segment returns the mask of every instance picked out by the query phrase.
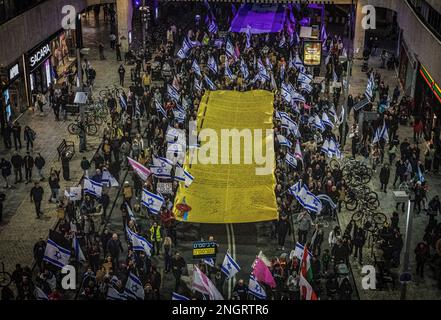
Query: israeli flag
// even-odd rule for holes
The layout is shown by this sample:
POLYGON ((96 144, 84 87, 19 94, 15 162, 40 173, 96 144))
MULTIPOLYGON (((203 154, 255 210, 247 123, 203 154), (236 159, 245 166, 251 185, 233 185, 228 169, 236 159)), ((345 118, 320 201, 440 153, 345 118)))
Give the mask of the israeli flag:
POLYGON ((159 214, 162 206, 164 202, 164 199, 160 196, 150 192, 148 190, 144 189, 143 188, 142 199, 141 203, 148 208, 149 211, 155 214, 159 214))
POLYGON ((227 279, 229 279, 233 278, 236 273, 240 271, 240 268, 236 261, 232 258, 230 254, 227 252, 222 265, 221 268, 222 272, 226 275, 227 279))
POLYGON ((162 157, 154 157, 153 160, 153 165, 156 167, 158 167, 166 169, 171 170, 173 166, 173 162, 170 160, 166 158, 162 157))
POLYGON ((204 79, 208 87, 211 91, 216 91, 217 89, 217 88, 213 82, 205 75, 204 74, 204 79))
POLYGON ((232 40, 228 38, 226 42, 226 56, 230 59, 234 59, 235 57, 235 50, 233 45, 231 41, 232 40))
POLYGON ((75 258, 77 262, 85 262, 86 260, 86 259, 83 253, 78 240, 76 237, 75 233, 73 234, 72 245, 74 250, 75 256, 75 258))
POLYGON ((291 93, 292 101, 297 102, 301 102, 306 103, 306 101, 304 97, 299 93, 294 91, 292 92, 291 93))
POLYGON ((303 63, 300 58, 298 54, 297 53, 294 63, 294 67, 299 71, 302 73, 305 73, 306 71, 305 67, 304 67, 303 63))
POLYGON ((181 123, 185 121, 186 117, 186 113, 182 109, 176 108, 173 111, 174 118, 179 122, 181 123))
POLYGON ((337 142, 332 138, 329 140, 329 144, 328 149, 330 157, 332 157, 334 156, 338 158, 341 158, 341 153, 340 148, 337 142))
POLYGON ((325 127, 322 121, 318 115, 316 114, 314 118, 314 121, 313 126, 318 129, 322 131, 322 133, 325 129, 325 127))
POLYGON ((184 170, 185 180, 185 186, 186 188, 190 187, 190 186, 194 180, 194 177, 188 172, 184 170))
POLYGON ((302 187, 301 181, 298 181, 297 183, 292 186, 288 189, 288 193, 294 196, 299 192, 300 192, 300 191, 302 187))
POLYGON ((46 246, 43 260, 56 266, 60 268, 62 268, 69 263, 70 254, 70 250, 64 248, 56 243, 52 240, 48 238, 46 246))
POLYGON ((225 64, 225 77, 227 77, 232 80, 233 78, 233 74, 230 68, 229 69, 229 65, 226 59, 225 64))
POLYGON ((249 77, 249 73, 248 68, 246 64, 243 60, 244 59, 241 59, 240 64, 240 68, 242 75, 243 73, 244 79, 247 79, 249 77))
POLYGON ((327 40, 328 36, 326 30, 324 22, 322 25, 321 34, 321 38, 322 42, 325 42, 327 40))
POLYGON ((287 138, 282 135, 277 135, 277 138, 280 146, 285 146, 289 148, 293 147, 292 146, 292 145, 291 141, 287 139, 287 138))
POLYGON ((324 201, 328 203, 332 207, 330 208, 336 209, 337 207, 337 206, 329 196, 325 194, 321 194, 316 197, 322 201, 322 202, 324 201))
POLYGON ((373 141, 374 144, 379 142, 382 139, 384 139, 386 142, 390 140, 389 139, 388 130, 386 125, 385 122, 382 128, 377 128, 373 141))
POLYGON ((192 69, 195 73, 196 74, 200 77, 202 77, 202 75, 200 67, 197 62, 196 59, 194 59, 192 64, 191 71, 192 69))
POLYGON ((180 99, 180 95, 177 89, 172 85, 168 84, 167 87, 167 91, 168 95, 173 101, 178 102, 180 99))
POLYGON ((370 101, 372 101, 373 97, 373 90, 374 84, 372 80, 370 79, 369 79, 366 89, 365 94, 366 98, 370 101))
POLYGON ((41 301, 44 300, 49 300, 49 299, 45 292, 40 288, 39 287, 35 287, 34 294, 34 295, 36 299, 41 301))
POLYGON ((322 204, 320 200, 315 195, 311 193, 305 185, 303 185, 300 190, 301 191, 295 192, 294 191, 294 195, 298 202, 306 209, 312 212, 319 213, 322 209, 322 204))
POLYGON ((100 198, 102 194, 102 190, 103 184, 92 180, 86 177, 85 179, 84 177, 84 184, 83 188, 85 192, 85 193, 90 194, 96 197, 96 198, 100 198))
POLYGON ((203 263, 205 263, 205 264, 214 268, 215 267, 215 263, 213 258, 205 258, 204 260, 203 258, 203 263))
POLYGON ((132 210, 128 204, 126 202, 126 207, 128 214, 129 217, 131 221, 133 221, 136 225, 136 218, 132 210))
POLYGON ((130 241, 132 245, 132 249, 135 251, 141 251, 145 252, 147 256, 151 257, 151 250, 153 249, 153 245, 143 237, 135 233, 127 226, 126 227, 126 231, 128 238, 130 241))
POLYGON ((108 187, 118 187, 119 185, 118 181, 112 176, 108 170, 104 169, 103 169, 101 181, 102 184, 108 187))
POLYGON ((325 113, 327 112, 323 112, 321 121, 322 119, 323 124, 328 126, 332 129, 334 128, 334 124, 330 120, 327 114, 325 113))
POLYGON ((167 114, 161 103, 157 100, 155 98, 155 106, 158 113, 158 114, 162 114, 165 117, 167 117, 167 114))
POLYGON ((210 70, 214 73, 217 74, 218 70, 218 67, 216 62, 213 56, 210 56, 207 62, 207 65, 210 70))
POLYGON ((285 159, 286 163, 290 166, 295 169, 296 167, 297 169, 297 161, 296 159, 291 153, 287 152, 285 159))
POLYGON ((292 99, 291 95, 290 88, 287 84, 288 83, 282 83, 281 88, 281 95, 284 100, 288 103, 291 103, 292 99))
POLYGON ((300 72, 298 76, 297 81, 300 83, 306 84, 310 84, 312 81, 312 76, 308 75, 304 73, 300 72))
POLYGON ((218 27, 216 23, 214 18, 212 16, 211 19, 207 19, 209 20, 208 27, 208 29, 209 33, 216 34, 218 31, 218 27))
POLYGON ((157 178, 166 179, 170 179, 171 177, 171 172, 170 168, 159 167, 151 166, 150 169, 153 175, 157 178))
POLYGON ((125 293, 127 296, 132 298, 136 300, 144 300, 144 289, 142 284, 140 280, 136 275, 131 272, 129 272, 129 273, 125 288, 125 293))
POLYGON ((251 275, 250 278, 248 286, 249 293, 261 300, 263 300, 267 299, 267 296, 265 291, 261 285, 257 282, 253 275, 251 275))
POLYGON ((177 54, 177 55, 180 59, 184 59, 187 58, 192 47, 192 45, 188 38, 186 36, 183 41, 182 47, 180 49, 177 54))
POLYGON ((330 109, 329 107, 329 113, 334 119, 334 123, 339 123, 338 117, 336 111, 334 107, 334 105, 331 105, 330 109))
POLYGON ((325 59, 325 65, 328 65, 332 56, 332 54, 330 50, 326 58, 325 59))
POLYGON ((179 301, 189 301, 190 299, 186 297, 175 292, 173 292, 172 295, 172 300, 179 301))
POLYGON ((194 90, 198 92, 201 92, 202 90, 202 85, 200 81, 195 77, 194 80, 194 90))
POLYGON ((246 49, 249 49, 251 46, 251 27, 248 25, 246 29, 246 49))
POLYGON ((125 98, 121 93, 119 96, 119 99, 120 105, 123 110, 127 110, 127 102, 125 98))
POLYGON ((282 34, 282 38, 280 40, 279 44, 279 48, 285 47, 284 46, 286 42, 285 36, 286 35, 282 34))
MULTIPOLYGON (((166 134, 166 141, 169 143, 174 143, 179 137, 181 135, 186 134, 182 131, 184 130, 177 129, 170 126, 169 125, 166 134)), ((160 162, 155 162, 155 159, 154 160, 154 165, 156 166, 159 166, 155 163, 159 163, 160 162)), ((164 159, 166 158, 157 157, 156 159, 164 159)), ((164 166, 164 164, 162 162, 160 166, 164 166)))
POLYGON ((324 154, 325 152, 325 155, 329 155, 329 139, 326 139, 323 144, 321 150, 324 154))
POLYGON ((421 183, 425 182, 425 178, 421 170, 421 168, 419 164, 418 167, 417 173, 418 179, 418 181, 422 182, 421 183))
POLYGON ((106 300, 119 300, 119 301, 123 300, 127 300, 127 298, 125 294, 123 293, 119 293, 113 286, 109 286, 108 288, 106 300))
POLYGON ((310 93, 313 91, 313 87, 310 85, 305 83, 301 83, 300 85, 300 89, 308 93, 308 94, 312 94, 310 93))
POLYGON ((266 81, 269 81, 270 79, 270 77, 266 68, 263 64, 260 58, 259 58, 257 62, 257 65, 259 76, 266 81))

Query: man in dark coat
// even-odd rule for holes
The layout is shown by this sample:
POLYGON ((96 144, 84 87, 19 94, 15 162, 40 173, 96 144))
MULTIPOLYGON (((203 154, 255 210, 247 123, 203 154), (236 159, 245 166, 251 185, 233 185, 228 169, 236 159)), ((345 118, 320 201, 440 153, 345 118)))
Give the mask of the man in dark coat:
POLYGON ((279 249, 280 250, 285 250, 284 246, 286 237, 287 234, 291 234, 291 227, 290 223, 286 214, 282 214, 277 224, 278 241, 279 249))
POLYGON ((26 180, 26 184, 28 184, 32 179, 32 170, 34 166, 34 160, 32 156, 31 156, 29 152, 28 151, 26 155, 24 158, 25 176, 26 180))
POLYGON ((24 164, 24 162, 23 157, 16 152, 15 152, 11 158, 11 162, 14 169, 15 180, 15 184, 19 182, 22 182, 22 168, 24 164))
POLYGON ((107 243, 107 251, 110 256, 111 256, 112 260, 113 269, 116 273, 118 271, 119 263, 119 257, 122 252, 123 252, 123 248, 121 242, 118 238, 118 236, 115 232, 107 243))
POLYGON ((385 191, 383 192, 387 193, 387 187, 390 177, 390 169, 388 164, 385 164, 382 168, 380 172, 380 179, 381 187, 381 191, 385 191))
POLYGON ((30 198, 31 202, 34 202, 35 206, 36 214, 38 219, 42 214, 41 209, 41 202, 43 198, 44 190, 39 184, 38 182, 35 182, 34 187, 31 189, 30 194, 30 198))

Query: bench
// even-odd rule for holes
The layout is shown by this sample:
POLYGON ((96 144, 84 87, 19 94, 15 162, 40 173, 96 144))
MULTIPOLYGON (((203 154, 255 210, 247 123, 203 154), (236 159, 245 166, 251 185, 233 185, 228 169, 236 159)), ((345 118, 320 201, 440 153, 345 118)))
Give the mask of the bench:
POLYGON ((64 154, 69 151, 70 153, 69 160, 72 158, 75 153, 75 146, 74 142, 70 141, 66 141, 64 138, 58 147, 57 146, 58 156, 59 154, 58 160, 60 160, 63 154, 64 154))

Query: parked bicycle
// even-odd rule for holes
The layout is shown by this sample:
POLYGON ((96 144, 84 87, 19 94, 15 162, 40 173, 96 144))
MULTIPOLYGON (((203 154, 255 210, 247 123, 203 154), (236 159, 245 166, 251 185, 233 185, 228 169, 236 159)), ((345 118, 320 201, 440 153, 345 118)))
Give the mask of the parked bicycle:
POLYGON ((5 266, 3 262, 1 262, 0 265, 1 265, 0 274, 0 287, 5 287, 9 285, 11 283, 12 279, 11 274, 9 273, 5 270, 5 266))

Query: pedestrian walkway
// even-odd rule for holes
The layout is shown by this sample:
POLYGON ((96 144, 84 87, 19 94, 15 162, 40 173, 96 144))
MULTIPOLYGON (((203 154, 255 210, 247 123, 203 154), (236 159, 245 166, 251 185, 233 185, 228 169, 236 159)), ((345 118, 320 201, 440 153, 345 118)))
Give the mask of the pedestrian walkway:
MULTIPOLYGON (((7 194, 4 203, 4 222, 0 227, 0 259, 5 265, 6 270, 12 271, 17 263, 24 265, 31 265, 33 260, 33 246, 39 239, 47 237, 49 229, 54 228, 57 222, 56 205, 48 202, 50 191, 47 179, 41 183, 45 192, 42 204, 43 217, 36 219, 34 204, 30 202, 30 190, 34 184, 16 184, 14 189, 1 190, 7 194)), ((64 188, 77 185, 83 175, 79 165, 83 156, 91 160, 101 142, 103 126, 95 137, 87 136, 87 151, 83 153, 78 152, 79 141, 78 137, 69 134, 67 127, 70 122, 56 121, 51 109, 46 104, 43 116, 28 110, 19 120, 22 128, 27 125, 34 129, 37 135, 31 155, 35 157, 39 152, 46 160, 44 172, 46 179, 51 168, 61 169, 61 163, 58 159, 57 147, 63 139, 75 142, 76 154, 70 162, 70 175, 71 181, 60 181, 60 192, 64 192, 64 188)), ((109 25, 101 22, 96 28, 94 22, 91 18, 84 23, 83 30, 84 46, 90 48, 90 52, 87 57, 97 74, 93 91, 96 94, 106 86, 110 86, 119 83, 117 71, 119 64, 116 60, 116 53, 109 48, 109 25), (99 60, 98 41, 102 41, 105 47, 106 60, 99 60)), ((11 158, 13 150, 9 151, 3 149, 0 153, 0 157, 11 158)), ((25 156, 25 148, 21 148, 20 155, 25 156)), ((36 178, 36 170, 34 170, 33 178, 36 178)))

